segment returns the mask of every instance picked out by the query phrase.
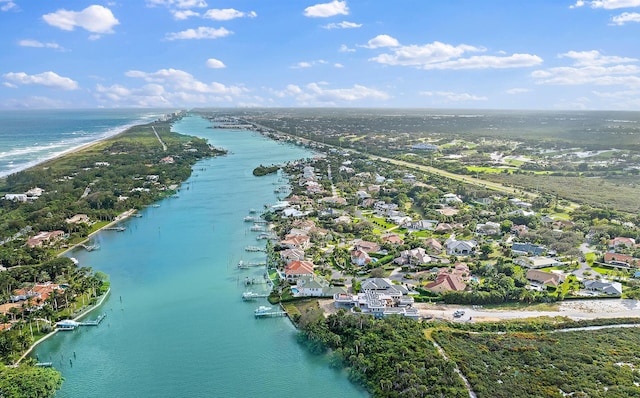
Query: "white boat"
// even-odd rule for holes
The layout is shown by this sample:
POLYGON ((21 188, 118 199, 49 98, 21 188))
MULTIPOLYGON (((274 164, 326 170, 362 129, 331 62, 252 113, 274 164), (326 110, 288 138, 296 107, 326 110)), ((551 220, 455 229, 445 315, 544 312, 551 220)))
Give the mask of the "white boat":
POLYGON ((64 320, 63 320, 56 323, 56 328, 59 330, 73 330, 80 325, 79 322, 78 322, 68 319, 64 320))
POLYGON ((256 309, 255 308, 254 314, 257 316, 264 315, 268 313, 272 310, 272 307, 262 306, 261 306, 256 309))
POLYGON ((255 217, 251 216, 247 216, 243 218, 245 222, 250 222, 255 221, 255 217))
POLYGON ((250 292, 244 292, 242 295, 242 299, 245 301, 249 301, 254 300, 263 296, 259 294, 254 292, 248 291, 250 292))

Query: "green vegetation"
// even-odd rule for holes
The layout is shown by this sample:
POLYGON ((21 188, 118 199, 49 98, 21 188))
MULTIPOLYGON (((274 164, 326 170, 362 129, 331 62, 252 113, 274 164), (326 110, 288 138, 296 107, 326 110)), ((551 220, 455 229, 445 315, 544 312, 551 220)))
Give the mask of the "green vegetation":
POLYGON ((452 360, 456 361, 479 397, 561 397, 565 394, 586 397, 622 397, 639 396, 640 390, 634 383, 640 382, 640 374, 635 370, 640 364, 636 353, 640 346, 640 336, 634 328, 617 328, 594 331, 576 331, 550 334, 544 333, 472 334, 458 331, 444 330, 433 331, 432 336, 444 349, 452 360))
POLYGON ((82 241, 91 233, 129 209, 139 209, 174 193, 180 183, 190 176, 193 164, 199 159, 222 153, 208 145, 205 140, 170 132, 170 122, 155 122, 151 124, 133 127, 121 134, 78 151, 11 175, 0 181, 0 193, 23 193, 34 187, 42 188, 45 192, 36 200, 25 202, 0 200, 0 241, 5 241, 0 247, 0 265, 8 268, 20 265, 34 265, 50 259, 67 246, 82 241), (27 239, 41 231, 50 231, 63 230, 65 238, 51 243, 46 247, 24 245, 27 239), (88 215, 89 222, 72 223, 65 221, 78 214, 88 215), (167 146, 166 152, 154 134, 153 127, 167 146))
POLYGON ((16 368, 4 367, 0 367, 0 396, 6 398, 42 398, 53 397, 62 384, 62 375, 54 369, 33 367, 25 364, 16 368))
POLYGON ((277 172, 280 168, 281 167, 277 165, 267 166, 260 165, 253 170, 253 175, 256 176, 263 176, 277 172))
POLYGON ((350 379, 365 386, 375 397, 425 396, 468 397, 466 388, 454 370, 455 364, 442 358, 433 345, 424 339, 422 323, 401 317, 390 317, 378 320, 366 315, 348 315, 343 312, 331 315, 326 320, 319 311, 309 310, 301 316, 299 324, 301 328, 300 338, 313 352, 322 352, 327 349, 331 349, 331 362, 337 366, 347 366, 350 379))

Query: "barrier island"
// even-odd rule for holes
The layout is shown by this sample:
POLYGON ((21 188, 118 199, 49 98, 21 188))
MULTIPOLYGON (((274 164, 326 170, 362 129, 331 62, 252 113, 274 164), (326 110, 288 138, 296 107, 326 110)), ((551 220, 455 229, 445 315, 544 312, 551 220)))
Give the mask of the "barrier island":
POLYGON ((37 367, 34 360, 28 359, 16 366, 12 366, 29 347, 52 331, 59 320, 77 317, 93 305, 109 288, 108 276, 60 255, 76 245, 83 245, 88 251, 97 248, 91 241, 91 234, 105 228, 124 230, 117 223, 159 200, 177 194, 183 182, 191 175, 193 166, 199 159, 224 154, 203 139, 171 132, 171 124, 184 114, 177 113, 148 124, 135 126, 118 135, 87 145, 69 153, 0 179, 0 254, 0 360, 0 369, 0 397, 53 396, 62 383, 61 374, 53 369, 37 367))

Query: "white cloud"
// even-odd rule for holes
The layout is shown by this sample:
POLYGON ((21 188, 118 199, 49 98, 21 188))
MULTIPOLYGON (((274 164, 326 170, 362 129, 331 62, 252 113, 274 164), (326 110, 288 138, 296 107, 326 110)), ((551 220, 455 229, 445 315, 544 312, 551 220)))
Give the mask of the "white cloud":
POLYGON ((169 7, 181 8, 182 9, 199 8, 203 8, 208 6, 206 2, 202 0, 148 0, 147 5, 151 7, 158 5, 169 7))
POLYGON ((386 35, 379 35, 367 43, 364 47, 372 49, 383 47, 392 47, 391 53, 383 53, 369 59, 371 61, 387 65, 414 66, 421 69, 497 69, 535 66, 543 62, 542 58, 529 54, 515 54, 503 56, 488 55, 463 57, 469 53, 478 52, 486 52, 485 48, 461 44, 456 46, 436 41, 422 45, 400 45, 396 39, 386 35))
POLYGON ((591 1, 577 0, 577 2, 569 8, 578 8, 583 6, 588 5, 592 8, 613 9, 627 8, 640 7, 640 0, 595 0, 591 1))
POLYGON ((221 21, 232 20, 232 19, 246 17, 255 18, 257 15, 256 11, 244 12, 230 8, 228 9, 211 9, 206 12, 203 16, 204 18, 221 21))
POLYGON ((203 27, 199 27, 196 29, 188 29, 184 31, 178 32, 169 33, 165 36, 168 40, 191 39, 214 39, 224 37, 234 33, 222 27, 221 28, 203 27))
POLYGON ((522 88, 513 88, 505 91, 508 94, 512 94, 510 95, 517 94, 526 93, 531 91, 530 89, 522 88))
POLYGON ((467 58, 461 58, 454 60, 444 62, 430 63, 422 66, 423 69, 450 69, 454 70, 467 69, 501 69, 510 68, 529 67, 538 65, 543 62, 542 58, 535 55, 527 54, 513 54, 509 56, 474 56, 467 58))
POLYGON ((381 100, 388 99, 389 95, 385 92, 355 84, 352 88, 330 89, 325 89, 318 83, 309 83, 306 87, 309 91, 316 101, 325 103, 346 102, 350 102, 365 99, 376 99, 381 100))
POLYGON ((328 62, 324 60, 320 59, 322 60, 307 61, 303 61, 299 62, 290 68, 295 69, 300 69, 309 68, 316 65, 321 64, 327 64, 328 62))
POLYGON ((99 5, 92 5, 78 12, 75 11, 59 10, 53 13, 43 15, 44 21, 50 25, 68 31, 73 31, 75 27, 79 27, 93 33, 113 33, 113 27, 120 23, 114 16, 110 9, 99 5))
POLYGON ((320 82, 315 82, 302 87, 290 83, 284 90, 279 91, 275 90, 271 90, 276 97, 281 98, 293 98, 300 106, 329 105, 335 105, 364 100, 385 100, 391 97, 385 92, 364 86, 356 84, 349 88, 328 89, 324 87, 328 83, 320 82))
POLYGON ((224 95, 239 95, 247 90, 239 86, 227 86, 221 83, 216 82, 206 83, 200 81, 194 78, 194 76, 187 72, 175 69, 163 69, 150 73, 134 70, 126 72, 126 77, 139 78, 149 83, 161 84, 166 89, 167 87, 172 89, 177 93, 194 93, 224 95))
POLYGON ((330 23, 326 25, 323 26, 323 28, 328 29, 349 29, 358 28, 362 27, 362 24, 354 23, 355 22, 341 21, 343 22, 335 23, 330 23))
POLYGON ((175 10, 171 12, 173 13, 173 15, 176 20, 185 20, 191 17, 197 17, 201 15, 197 12, 190 10, 175 10))
POLYGON ((568 58, 574 61, 571 66, 554 67, 542 70, 536 70, 530 75, 536 79, 538 84, 565 85, 580 85, 584 84, 607 85, 625 85, 629 87, 640 87, 640 67, 635 64, 638 60, 632 58, 602 55, 597 51, 585 51, 581 52, 571 51, 567 53, 560 54, 560 58, 568 58))
POLYGON ((304 61, 300 61, 302 62, 298 62, 296 65, 292 66, 292 68, 297 69, 306 68, 310 68, 312 65, 312 63, 304 61))
POLYGON ((621 14, 613 17, 612 18, 612 25, 619 25, 619 26, 623 25, 628 22, 640 22, 640 13, 635 13, 625 12, 621 14))
POLYGON ((54 88, 58 88, 66 90, 73 90, 78 89, 78 83, 70 78, 60 76, 54 72, 49 71, 38 74, 30 75, 23 72, 12 72, 4 74, 3 76, 13 87, 17 87, 19 85, 25 85, 36 84, 54 88))
POLYGON ((318 4, 305 8, 304 15, 308 17, 329 17, 337 15, 349 15, 349 10, 346 1, 342 1, 334 0, 333 2, 327 3, 318 4))
POLYGON ((385 34, 381 34, 368 41, 367 44, 362 46, 363 47, 373 49, 383 47, 396 47, 400 45, 397 39, 385 34))
POLYGON ((347 53, 350 52, 354 52, 357 50, 348 47, 347 45, 343 44, 342 44, 339 49, 339 52, 347 53))
POLYGON ((35 40, 27 39, 22 40, 18 41, 18 45, 24 47, 44 48, 61 49, 62 49, 57 43, 53 42, 45 43, 35 40))
POLYGON ((336 68, 344 68, 344 65, 340 63, 335 63, 334 66, 336 68))
POLYGON ((8 11, 12 9, 17 9, 17 5, 14 1, 8 0, 0 0, 0 11, 8 11))
POLYGON ((595 50, 590 51, 571 51, 559 55, 560 58, 569 58, 574 60, 574 66, 592 66, 622 63, 629 63, 638 61, 637 59, 625 57, 609 56, 602 55, 599 51, 595 50))
POLYGON ((447 102, 456 102, 479 101, 485 101, 489 98, 482 96, 478 96, 466 93, 460 93, 441 91, 424 91, 419 93, 420 95, 440 98, 441 99, 447 102))
POLYGON ((226 68, 226 65, 221 61, 217 59, 213 58, 209 58, 206 62, 207 67, 214 69, 226 68))

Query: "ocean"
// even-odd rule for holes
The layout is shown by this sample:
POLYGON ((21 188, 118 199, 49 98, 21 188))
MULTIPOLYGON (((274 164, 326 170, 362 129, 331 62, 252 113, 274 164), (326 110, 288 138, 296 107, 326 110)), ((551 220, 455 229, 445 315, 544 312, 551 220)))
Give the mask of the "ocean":
POLYGON ((174 110, 159 110, 117 109, 115 110, 72 110, 0 111, 0 177, 19 171, 88 143, 117 134, 134 125, 146 123, 174 110))
POLYGON ((314 154, 302 148, 271 141, 251 131, 210 129, 208 121, 197 116, 189 116, 174 124, 174 131, 206 138, 214 145, 229 150, 227 155, 201 161, 194 166, 194 173, 182 186, 177 197, 158 202, 159 206, 143 209, 141 218, 132 218, 121 224, 127 228, 125 232, 105 231, 95 236, 93 240, 101 246, 100 250, 88 252, 81 249, 67 254, 78 259, 81 265, 110 274, 112 293, 100 309, 91 314, 88 320, 106 312, 107 316, 99 327, 82 327, 72 332, 61 332, 38 346, 31 355, 42 361, 51 361, 66 379, 57 397, 276 397, 301 395, 307 397, 365 397, 367 393, 349 381, 344 371, 331 368, 326 357, 309 354, 296 340, 296 330, 287 318, 254 319, 253 312, 258 305, 268 305, 265 298, 255 302, 243 302, 240 295, 247 290, 267 292, 265 285, 244 286, 246 278, 262 281, 264 269, 238 269, 238 261, 262 261, 261 254, 244 252, 245 246, 258 244, 257 233, 249 230, 251 224, 243 221, 250 209, 263 209, 264 204, 276 202, 274 187, 282 183, 278 175, 254 177, 251 170, 260 164, 270 164, 310 157, 314 154))

